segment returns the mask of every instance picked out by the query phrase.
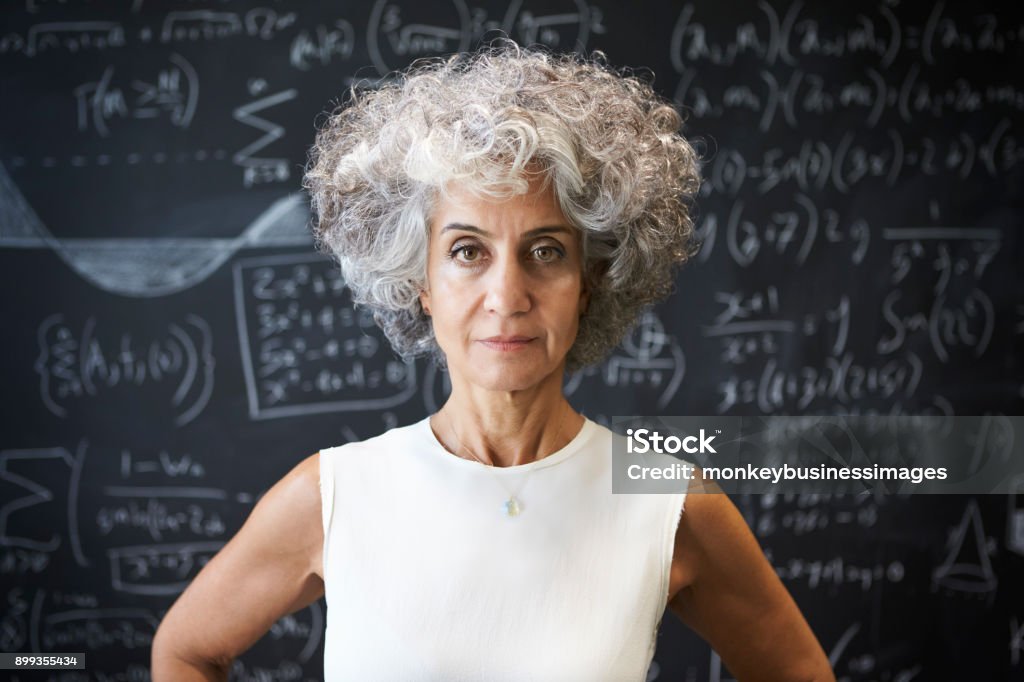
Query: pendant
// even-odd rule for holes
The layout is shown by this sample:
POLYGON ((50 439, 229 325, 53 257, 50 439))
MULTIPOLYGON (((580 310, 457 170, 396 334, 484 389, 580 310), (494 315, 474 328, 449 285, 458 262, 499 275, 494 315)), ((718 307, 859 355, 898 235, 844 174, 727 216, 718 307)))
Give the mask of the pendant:
POLYGON ((509 500, 504 503, 506 515, 510 517, 516 516, 522 511, 519 503, 514 496, 510 496, 509 500))

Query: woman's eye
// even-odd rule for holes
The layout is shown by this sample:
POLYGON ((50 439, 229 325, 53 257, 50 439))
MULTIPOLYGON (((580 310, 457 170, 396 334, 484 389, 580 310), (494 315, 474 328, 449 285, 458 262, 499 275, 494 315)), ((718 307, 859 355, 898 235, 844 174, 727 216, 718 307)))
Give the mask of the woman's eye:
POLYGON ((543 262, 549 262, 557 260, 565 255, 560 250, 552 246, 541 246, 534 250, 534 253, 537 253, 539 258, 543 262))
MULTIPOLYGON (((472 245, 463 245, 455 248, 450 254, 452 258, 456 258, 461 253, 464 257, 467 252, 472 255, 477 253, 477 248, 472 245)), ((475 258, 462 258, 463 262, 473 262, 475 258)))

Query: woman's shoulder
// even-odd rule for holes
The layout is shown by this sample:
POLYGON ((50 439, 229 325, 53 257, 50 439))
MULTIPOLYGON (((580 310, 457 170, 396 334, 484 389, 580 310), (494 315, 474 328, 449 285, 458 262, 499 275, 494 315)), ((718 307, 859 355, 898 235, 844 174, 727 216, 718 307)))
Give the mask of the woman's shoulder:
POLYGON ((307 454, 281 477, 257 500, 257 506, 274 507, 282 511, 292 510, 301 511, 312 511, 314 506, 309 500, 311 492, 318 492, 320 484, 320 471, 321 451, 307 454))
POLYGON ((305 456, 267 489, 257 500, 242 527, 229 544, 233 551, 252 560, 267 561, 274 557, 287 556, 296 574, 320 573, 318 548, 323 538, 321 524, 317 522, 321 511, 320 493, 320 452, 305 456))
POLYGON ((695 466, 693 476, 689 482, 683 511, 676 530, 674 570, 679 587, 689 585, 702 576, 720 573, 725 566, 741 566, 756 553, 757 543, 745 519, 735 504, 716 482, 703 477, 700 467, 695 466))

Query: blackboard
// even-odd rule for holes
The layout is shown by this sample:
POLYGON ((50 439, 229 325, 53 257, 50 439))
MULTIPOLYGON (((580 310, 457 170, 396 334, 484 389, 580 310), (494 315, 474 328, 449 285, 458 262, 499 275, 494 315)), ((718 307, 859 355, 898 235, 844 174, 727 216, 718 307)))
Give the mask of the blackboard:
MULTIPOLYGON (((317 119, 354 81, 376 80, 420 57, 467 50, 499 34, 564 50, 603 50, 612 65, 632 67, 688 114, 685 133, 703 153, 705 182, 697 204, 702 251, 680 274, 673 297, 650 311, 605 363, 566 378, 566 393, 576 408, 605 425, 616 414, 1020 414, 1024 399, 1024 249, 1020 236, 1024 206, 1024 13, 1019 3, 878 2, 872 3, 748 2, 658 3, 564 0, 468 3, 464 0, 335 3, 25 1, 6 5, 0 39, 4 104, 0 112, 0 272, 3 279, 3 427, 0 451, 0 651, 88 651, 88 670, 51 675, 50 679, 147 679, 151 636, 175 596, 241 525, 257 499, 304 455, 420 419, 444 402, 447 376, 428 363, 395 357, 365 311, 353 310, 335 267, 311 246, 308 205, 298 183, 317 119)), ((1016 494, 850 498, 760 495, 735 499, 844 680, 1020 679, 1024 674, 1024 486, 1016 494)), ((321 679, 325 606, 322 601, 281 621, 233 667, 232 679, 321 679)), ((723 681, 729 675, 708 646, 667 615, 649 678, 723 681)))

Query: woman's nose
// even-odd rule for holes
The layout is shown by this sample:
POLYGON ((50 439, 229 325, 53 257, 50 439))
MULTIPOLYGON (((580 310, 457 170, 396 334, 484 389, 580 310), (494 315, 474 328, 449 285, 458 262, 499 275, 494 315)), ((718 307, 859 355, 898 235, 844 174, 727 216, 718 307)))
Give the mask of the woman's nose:
POLYGON ((502 316, 508 316, 528 311, 532 304, 529 277, 522 263, 515 257, 500 257, 491 267, 487 277, 487 293, 485 304, 488 311, 496 313, 502 316))

